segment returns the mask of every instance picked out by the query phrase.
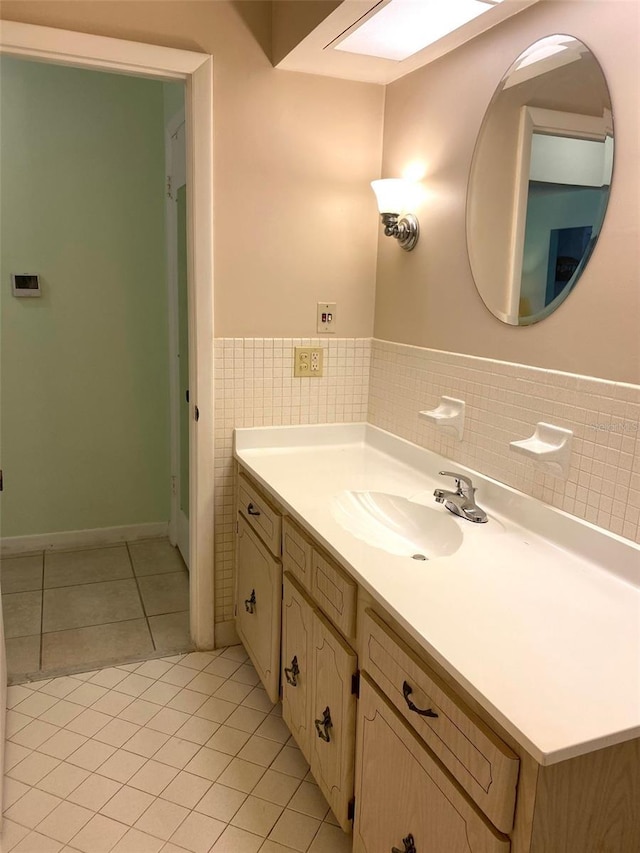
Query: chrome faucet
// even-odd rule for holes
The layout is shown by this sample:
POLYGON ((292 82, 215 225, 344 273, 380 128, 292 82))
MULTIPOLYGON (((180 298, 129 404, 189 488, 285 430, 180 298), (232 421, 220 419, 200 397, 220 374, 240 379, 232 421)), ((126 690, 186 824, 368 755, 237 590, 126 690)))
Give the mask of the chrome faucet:
POLYGON ((439 471, 440 475, 454 477, 456 488, 455 492, 437 489, 433 492, 437 503, 443 503, 448 510, 458 516, 477 523, 483 523, 488 521, 486 512, 475 504, 475 490, 470 479, 463 475, 455 472, 439 471))

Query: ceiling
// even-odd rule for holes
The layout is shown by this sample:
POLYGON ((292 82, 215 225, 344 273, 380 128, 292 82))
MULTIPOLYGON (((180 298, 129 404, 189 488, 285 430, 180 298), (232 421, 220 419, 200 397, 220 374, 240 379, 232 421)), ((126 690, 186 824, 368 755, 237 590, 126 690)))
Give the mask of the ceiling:
MULTIPOLYGON (((273 25, 275 50, 273 60, 277 68, 365 82, 387 84, 433 61, 530 6, 540 0, 505 0, 447 35, 404 59, 397 60, 350 52, 340 48, 341 44, 392 2, 392 0, 345 0, 341 2, 283 2, 273 3, 274 12, 273 25)), ((442 0, 442 4, 451 4, 457 0, 442 0)))

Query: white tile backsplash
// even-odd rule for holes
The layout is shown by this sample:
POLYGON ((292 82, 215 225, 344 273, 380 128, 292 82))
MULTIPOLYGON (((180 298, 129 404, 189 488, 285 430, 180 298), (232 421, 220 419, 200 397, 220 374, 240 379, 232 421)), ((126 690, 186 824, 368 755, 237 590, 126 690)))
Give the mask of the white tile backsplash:
POLYGON ((561 509, 640 543, 640 386, 367 338, 321 338, 219 338, 215 344, 215 616, 217 623, 233 620, 234 572, 234 524, 235 520, 232 441, 234 427, 367 421, 472 468, 561 509), (574 430, 570 470, 567 481, 539 473, 529 461, 510 452, 508 442, 531 436, 538 420, 574 430), (418 411, 434 408, 442 395, 462 398, 466 404, 465 432, 462 442, 418 417, 418 411), (322 378, 293 378, 293 348, 297 346, 324 346, 324 374, 322 378))
POLYGON ((640 539, 640 387, 516 364, 376 340, 372 344, 372 355, 368 419, 373 424, 452 459, 570 513, 639 543, 640 539), (539 473, 529 461, 510 452, 509 442, 531 436, 539 420, 574 431, 569 477, 565 480, 539 473), (436 426, 418 418, 418 411, 434 408, 443 394, 466 400, 465 434, 461 442, 436 426))
POLYGON ((371 342, 370 338, 219 338, 215 345, 215 618, 217 623, 233 619, 234 572, 233 554, 235 521, 232 440, 234 427, 242 427, 365 421, 367 416, 371 342), (324 350, 324 372, 321 378, 293 378, 293 352, 295 346, 321 346, 324 350))

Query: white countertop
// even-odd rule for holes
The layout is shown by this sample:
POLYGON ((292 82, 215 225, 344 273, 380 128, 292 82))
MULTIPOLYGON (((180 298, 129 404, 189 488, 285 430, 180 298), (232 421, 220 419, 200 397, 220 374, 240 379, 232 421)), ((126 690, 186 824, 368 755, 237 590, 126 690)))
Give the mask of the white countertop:
POLYGON ((367 424, 236 429, 235 457, 341 564, 540 764, 547 765, 640 736, 640 548, 629 541, 552 508, 499 483, 367 424), (463 544, 454 554, 421 562, 388 553, 348 533, 336 520, 331 509, 333 498, 344 490, 369 490, 404 496, 450 515, 463 530, 463 544), (470 474, 477 489, 476 500, 490 515, 487 525, 456 518, 433 500, 433 489, 453 487, 437 473, 444 468, 470 474))

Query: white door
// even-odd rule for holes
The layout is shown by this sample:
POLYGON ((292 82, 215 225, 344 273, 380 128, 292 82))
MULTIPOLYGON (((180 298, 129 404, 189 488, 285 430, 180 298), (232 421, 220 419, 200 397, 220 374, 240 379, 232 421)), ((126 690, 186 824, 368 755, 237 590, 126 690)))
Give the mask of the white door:
POLYGON ((186 148, 184 111, 170 121, 168 128, 167 161, 168 167, 167 196, 167 225, 169 289, 172 428, 172 507, 170 529, 171 542, 177 545, 187 566, 189 565, 189 386, 187 255, 187 223, 186 148))

